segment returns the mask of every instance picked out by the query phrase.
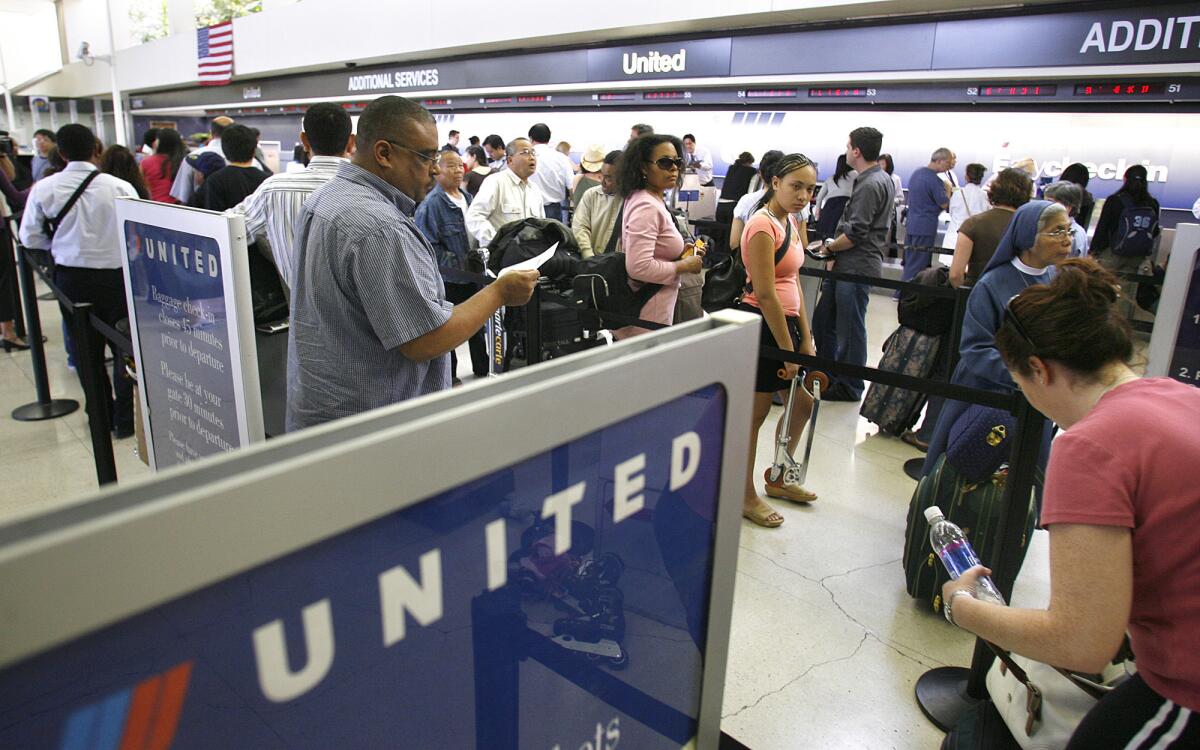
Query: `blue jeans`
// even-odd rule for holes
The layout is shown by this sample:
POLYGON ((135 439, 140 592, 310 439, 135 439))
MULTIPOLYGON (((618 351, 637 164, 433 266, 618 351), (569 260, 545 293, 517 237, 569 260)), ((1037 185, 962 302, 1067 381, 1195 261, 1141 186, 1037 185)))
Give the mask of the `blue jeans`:
POLYGON ((560 221, 564 221, 563 211, 563 207, 561 203, 548 203, 544 205, 545 218, 560 221))
POLYGON ((918 247, 933 247, 937 235, 918 235, 908 234, 907 239, 907 246, 904 258, 902 276, 902 281, 910 281, 920 272, 930 267, 932 254, 928 252, 912 249, 918 247))
MULTIPOLYGON (((814 311, 813 326, 818 355, 846 363, 864 367, 867 357, 867 342, 865 318, 869 297, 869 285, 826 279, 822 286, 821 296, 814 311)), ((857 396, 861 396, 865 386, 861 379, 840 377, 836 380, 857 396)))

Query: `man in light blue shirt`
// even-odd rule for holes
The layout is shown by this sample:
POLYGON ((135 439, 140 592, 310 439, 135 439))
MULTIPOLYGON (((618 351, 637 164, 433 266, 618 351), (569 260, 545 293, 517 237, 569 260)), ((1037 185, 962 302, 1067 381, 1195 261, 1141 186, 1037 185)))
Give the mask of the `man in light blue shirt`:
POLYGON ((437 132, 433 117, 419 104, 395 95, 375 99, 363 112, 358 124, 357 151, 352 161, 341 164, 332 180, 313 192, 301 211, 296 230, 287 376, 286 430, 294 431, 451 387, 448 353, 463 343, 503 305, 521 306, 529 300, 539 275, 535 270, 504 275, 458 306, 446 300, 434 250, 412 221, 417 202, 425 197, 439 172, 437 132))
POLYGON ((916 169, 909 181, 907 203, 908 209, 906 225, 907 240, 902 277, 903 281, 909 281, 930 265, 932 256, 930 252, 917 248, 930 248, 935 246, 940 213, 948 208, 951 186, 939 176, 952 170, 956 162, 956 157, 950 149, 942 147, 932 153, 928 166, 916 169))

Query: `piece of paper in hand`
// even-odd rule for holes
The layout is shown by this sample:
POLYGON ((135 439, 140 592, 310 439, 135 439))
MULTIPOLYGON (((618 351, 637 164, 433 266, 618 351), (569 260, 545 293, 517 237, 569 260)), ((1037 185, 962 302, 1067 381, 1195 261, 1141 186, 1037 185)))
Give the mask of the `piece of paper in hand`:
POLYGON ((525 261, 507 267, 501 270, 498 276, 499 277, 514 271, 537 270, 548 260, 553 256, 559 244, 556 242, 543 252, 536 256, 525 261))

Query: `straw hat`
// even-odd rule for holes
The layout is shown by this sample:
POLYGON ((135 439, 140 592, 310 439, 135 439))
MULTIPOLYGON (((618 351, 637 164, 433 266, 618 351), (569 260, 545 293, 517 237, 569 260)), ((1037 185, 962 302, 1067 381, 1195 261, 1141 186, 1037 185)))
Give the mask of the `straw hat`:
POLYGON ((593 145, 582 155, 581 162, 581 167, 590 172, 595 172, 599 171, 603 163, 606 154, 601 147, 597 145, 593 145))

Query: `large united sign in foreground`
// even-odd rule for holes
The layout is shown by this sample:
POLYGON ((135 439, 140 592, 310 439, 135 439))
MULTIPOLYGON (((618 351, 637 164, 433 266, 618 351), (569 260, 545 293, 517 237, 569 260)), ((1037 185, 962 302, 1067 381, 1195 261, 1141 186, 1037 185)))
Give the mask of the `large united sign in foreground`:
MULTIPOLYGON (((244 454, 210 459, 144 488, 98 497, 93 519, 46 517, 37 526, 0 528, 0 612, 16 614, 14 636, 0 658, 0 747, 45 748, 385 747, 444 748, 679 748, 716 727, 738 518, 728 502, 745 448, 725 435, 744 433, 746 397, 730 402, 730 384, 718 381, 665 399, 652 398, 617 421, 464 480, 432 495, 407 500, 416 466, 437 470, 420 452, 462 429, 453 416, 468 405, 499 421, 480 426, 483 436, 503 434, 504 423, 536 401, 566 416, 571 390, 598 375, 581 363, 546 364, 548 381, 522 397, 518 385, 540 381, 538 370, 398 409, 394 417, 371 415, 307 431, 244 454), (65 567, 82 564, 90 551, 142 557, 144 570, 124 588, 154 594, 163 578, 193 576, 189 562, 215 569, 243 556, 240 545, 259 536, 264 560, 57 643, 45 632, 28 632, 34 620, 54 617, 47 587, 24 595, 7 587, 21 571, 39 571, 21 545, 39 545, 65 567), (364 502, 377 499, 395 509, 331 533, 316 532, 282 556, 267 553, 275 537, 357 516, 364 502), (74 558, 37 533, 60 522, 80 537, 74 558), (252 515, 273 504, 285 512, 275 523, 229 518, 223 506, 252 515), (161 529, 180 523, 178 539, 146 540, 133 513, 161 529), (101 546, 84 527, 109 524, 114 535, 101 546), (113 550, 120 534, 142 538, 132 549, 113 550), (295 498, 290 482, 306 483, 312 494, 295 498), (578 382, 555 388, 555 372, 578 382)), ((122 563, 96 572, 95 602, 70 599, 62 611, 65 621, 101 609, 122 563)), ((671 370, 670 351, 660 345, 622 372, 671 370)), ((753 325, 727 326, 751 354, 753 325)), ((28 587, 50 586, 56 570, 28 587)), ((508 430, 513 443, 523 440, 521 426, 508 430)), ((698 346, 686 356, 712 357, 698 346)))

